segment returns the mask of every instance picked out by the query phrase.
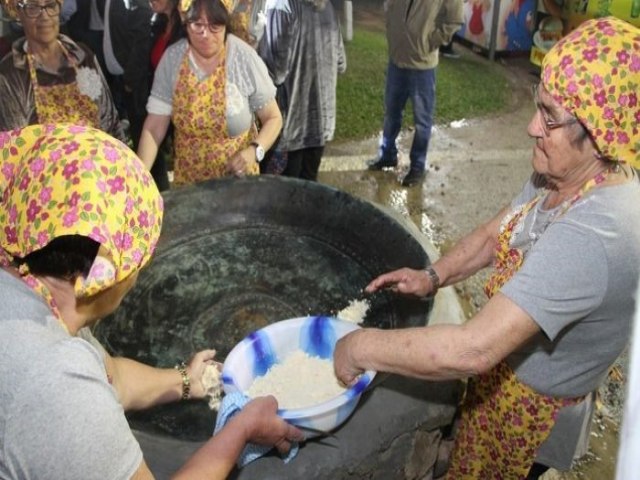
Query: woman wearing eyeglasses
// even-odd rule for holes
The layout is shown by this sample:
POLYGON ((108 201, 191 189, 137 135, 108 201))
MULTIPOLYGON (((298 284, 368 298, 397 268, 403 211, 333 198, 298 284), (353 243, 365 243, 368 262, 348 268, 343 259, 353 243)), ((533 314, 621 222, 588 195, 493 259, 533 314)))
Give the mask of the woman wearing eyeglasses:
POLYGON ((275 100, 275 88, 262 61, 251 47, 230 32, 232 0, 180 0, 179 9, 188 37, 167 48, 156 70, 152 90, 147 106, 148 115, 145 121, 137 153, 148 168, 152 167, 158 148, 166 134, 170 121, 174 123, 174 184, 182 185, 230 175, 241 176, 259 173, 258 163, 262 160, 264 153, 274 142, 282 126, 282 118, 275 100), (256 118, 260 125, 260 130, 256 132, 256 118))
POLYGON ((118 115, 109 90, 95 56, 89 49, 74 42, 69 38, 59 33, 61 5, 63 0, 0 0, 7 15, 21 22, 25 36, 15 41, 12 46, 12 52, 0 62, 0 132, 39 123, 72 123, 89 126, 100 129, 119 139, 124 140, 124 134, 120 128, 118 115))
POLYGON ((534 89, 535 111, 526 131, 533 140, 532 165, 534 172, 518 196, 487 222, 473 230, 426 270, 402 269, 380 275, 365 288, 370 293, 386 287, 403 294, 433 295, 439 287, 455 284, 488 267, 493 267, 485 287, 489 301, 463 325, 439 325, 393 331, 364 328, 338 342, 335 354, 335 368, 339 378, 348 384, 363 370, 385 371, 430 380, 469 379, 447 480, 508 479, 536 479, 549 467, 568 471, 578 447, 588 438, 593 395, 628 342, 635 309, 640 267, 640 185, 633 167, 640 167, 640 105, 638 101, 640 29, 613 17, 589 20, 558 42, 544 57, 540 82, 534 89))

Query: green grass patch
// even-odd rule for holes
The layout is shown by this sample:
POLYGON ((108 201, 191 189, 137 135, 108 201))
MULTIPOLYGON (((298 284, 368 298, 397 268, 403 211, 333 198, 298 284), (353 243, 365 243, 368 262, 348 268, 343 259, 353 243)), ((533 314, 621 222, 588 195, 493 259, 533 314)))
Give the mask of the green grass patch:
MULTIPOLYGON (((347 54, 347 73, 338 76, 337 95, 337 118, 335 140, 342 141, 366 138, 377 134, 382 128, 384 109, 383 103, 385 76, 388 59, 385 34, 355 27, 353 41, 345 43, 347 54)), ((453 120, 483 116, 503 110, 509 98, 508 82, 502 73, 490 63, 469 55, 456 59, 441 58, 437 73, 436 103, 435 124, 447 123, 453 120)), ((411 126, 412 111, 408 102, 404 117, 405 126, 411 126)))

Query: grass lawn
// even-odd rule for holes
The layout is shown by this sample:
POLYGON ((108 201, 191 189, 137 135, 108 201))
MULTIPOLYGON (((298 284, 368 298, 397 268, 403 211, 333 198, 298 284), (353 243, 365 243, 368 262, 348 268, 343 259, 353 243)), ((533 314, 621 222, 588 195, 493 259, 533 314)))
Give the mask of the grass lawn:
MULTIPOLYGON (((366 138, 377 134, 382 129, 383 113, 383 99, 386 67, 388 62, 386 39, 384 33, 355 27, 353 41, 345 43, 347 54, 347 73, 338 76, 337 97, 337 119, 335 141, 342 141, 366 138)), ((437 73, 436 104, 435 123, 440 124, 459 119, 483 116, 503 109, 509 98, 508 82, 502 73, 497 69, 492 68, 488 62, 467 55, 455 60, 441 58, 437 73)), ((406 126, 411 126, 411 108, 406 108, 405 113, 406 126)))

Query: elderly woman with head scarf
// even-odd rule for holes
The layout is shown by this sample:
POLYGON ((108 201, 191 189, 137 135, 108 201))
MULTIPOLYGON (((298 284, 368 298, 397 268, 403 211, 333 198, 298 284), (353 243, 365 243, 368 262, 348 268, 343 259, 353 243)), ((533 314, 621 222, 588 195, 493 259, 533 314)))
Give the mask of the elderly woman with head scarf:
MULTIPOLYGON (((95 479, 152 478, 139 446, 128 425, 124 411, 204 395, 202 376, 207 365, 213 364, 214 350, 198 351, 187 367, 162 369, 150 367, 133 360, 109 356, 92 335, 89 327, 115 310, 136 279, 138 272, 148 263, 159 237, 162 217, 162 199, 148 171, 131 150, 122 143, 91 127, 63 125, 51 126, 36 125, 0 134, 3 161, 0 165, 0 361, 0 436, 2 443, 0 478, 95 479)), ((284 452, 290 447, 289 440, 299 440, 302 433, 276 416, 277 403, 272 396, 254 400, 194 455, 177 475, 186 478, 225 478, 248 441, 274 445, 284 452)))
POLYGON ((98 128, 122 140, 124 136, 110 91, 94 54, 84 46, 77 44, 67 37, 59 33, 62 0, 0 0, 7 14, 12 18, 19 20, 24 30, 24 37, 17 39, 12 46, 12 51, 0 63, 0 132, 35 124, 66 122, 98 128))
POLYGON ((640 187, 634 168, 640 161, 640 107, 637 96, 640 79, 640 30, 623 21, 610 17, 588 21, 557 43, 543 59, 541 82, 534 87, 535 112, 527 131, 535 141, 532 161, 534 173, 519 195, 493 218, 460 240, 450 251, 424 270, 402 269, 380 275, 367 286, 369 293, 386 287, 404 294, 433 295, 439 287, 452 285, 493 264, 493 272, 485 286, 489 301, 467 323, 388 331, 364 328, 340 341, 335 351, 335 367, 339 378, 348 383, 365 369, 393 372, 430 380, 470 378, 447 479, 535 479, 548 467, 568 470, 590 405, 586 398, 597 388, 628 341, 640 271, 640 187))
POLYGON ((233 0, 180 0, 179 8, 188 36, 168 48, 156 70, 152 90, 147 106, 148 115, 144 125, 138 150, 138 154, 148 168, 152 166, 160 143, 166 134, 170 121, 174 126, 174 184, 188 184, 229 175, 259 174, 258 163, 263 159, 265 151, 275 142, 282 125, 282 118, 275 100, 275 89, 264 64, 252 47, 234 35, 230 30, 231 15, 233 8, 233 0), (256 132, 255 117, 260 125, 260 130, 256 132))

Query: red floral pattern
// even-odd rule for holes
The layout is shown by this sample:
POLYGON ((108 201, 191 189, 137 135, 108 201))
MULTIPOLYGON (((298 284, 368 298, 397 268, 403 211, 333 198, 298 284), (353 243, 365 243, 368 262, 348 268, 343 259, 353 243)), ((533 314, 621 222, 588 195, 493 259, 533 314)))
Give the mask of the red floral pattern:
POLYGON ((538 394, 529 387, 518 381, 515 374, 505 362, 501 362, 493 370, 470 381, 465 400, 465 406, 451 459, 452 464, 446 475, 446 480, 485 479, 490 480, 525 479, 533 462, 537 449, 549 434, 560 408, 574 404, 582 399, 558 399, 538 394))
MULTIPOLYGON (((89 97, 81 93, 76 82, 65 84, 53 85, 45 87, 39 85, 33 57, 27 53, 27 59, 29 67, 31 80, 34 91, 36 115, 39 124, 53 124, 66 123, 78 125, 84 125, 99 128, 100 124, 99 109, 98 104, 89 97)), ((70 55, 66 58, 70 60, 70 55)))
POLYGON ((640 29, 612 16, 586 21, 560 41, 545 55, 542 66, 542 81, 544 86, 567 111, 575 116, 586 126, 602 154, 609 158, 630 164, 636 168, 640 168, 640 105, 638 98, 640 87, 640 29))

